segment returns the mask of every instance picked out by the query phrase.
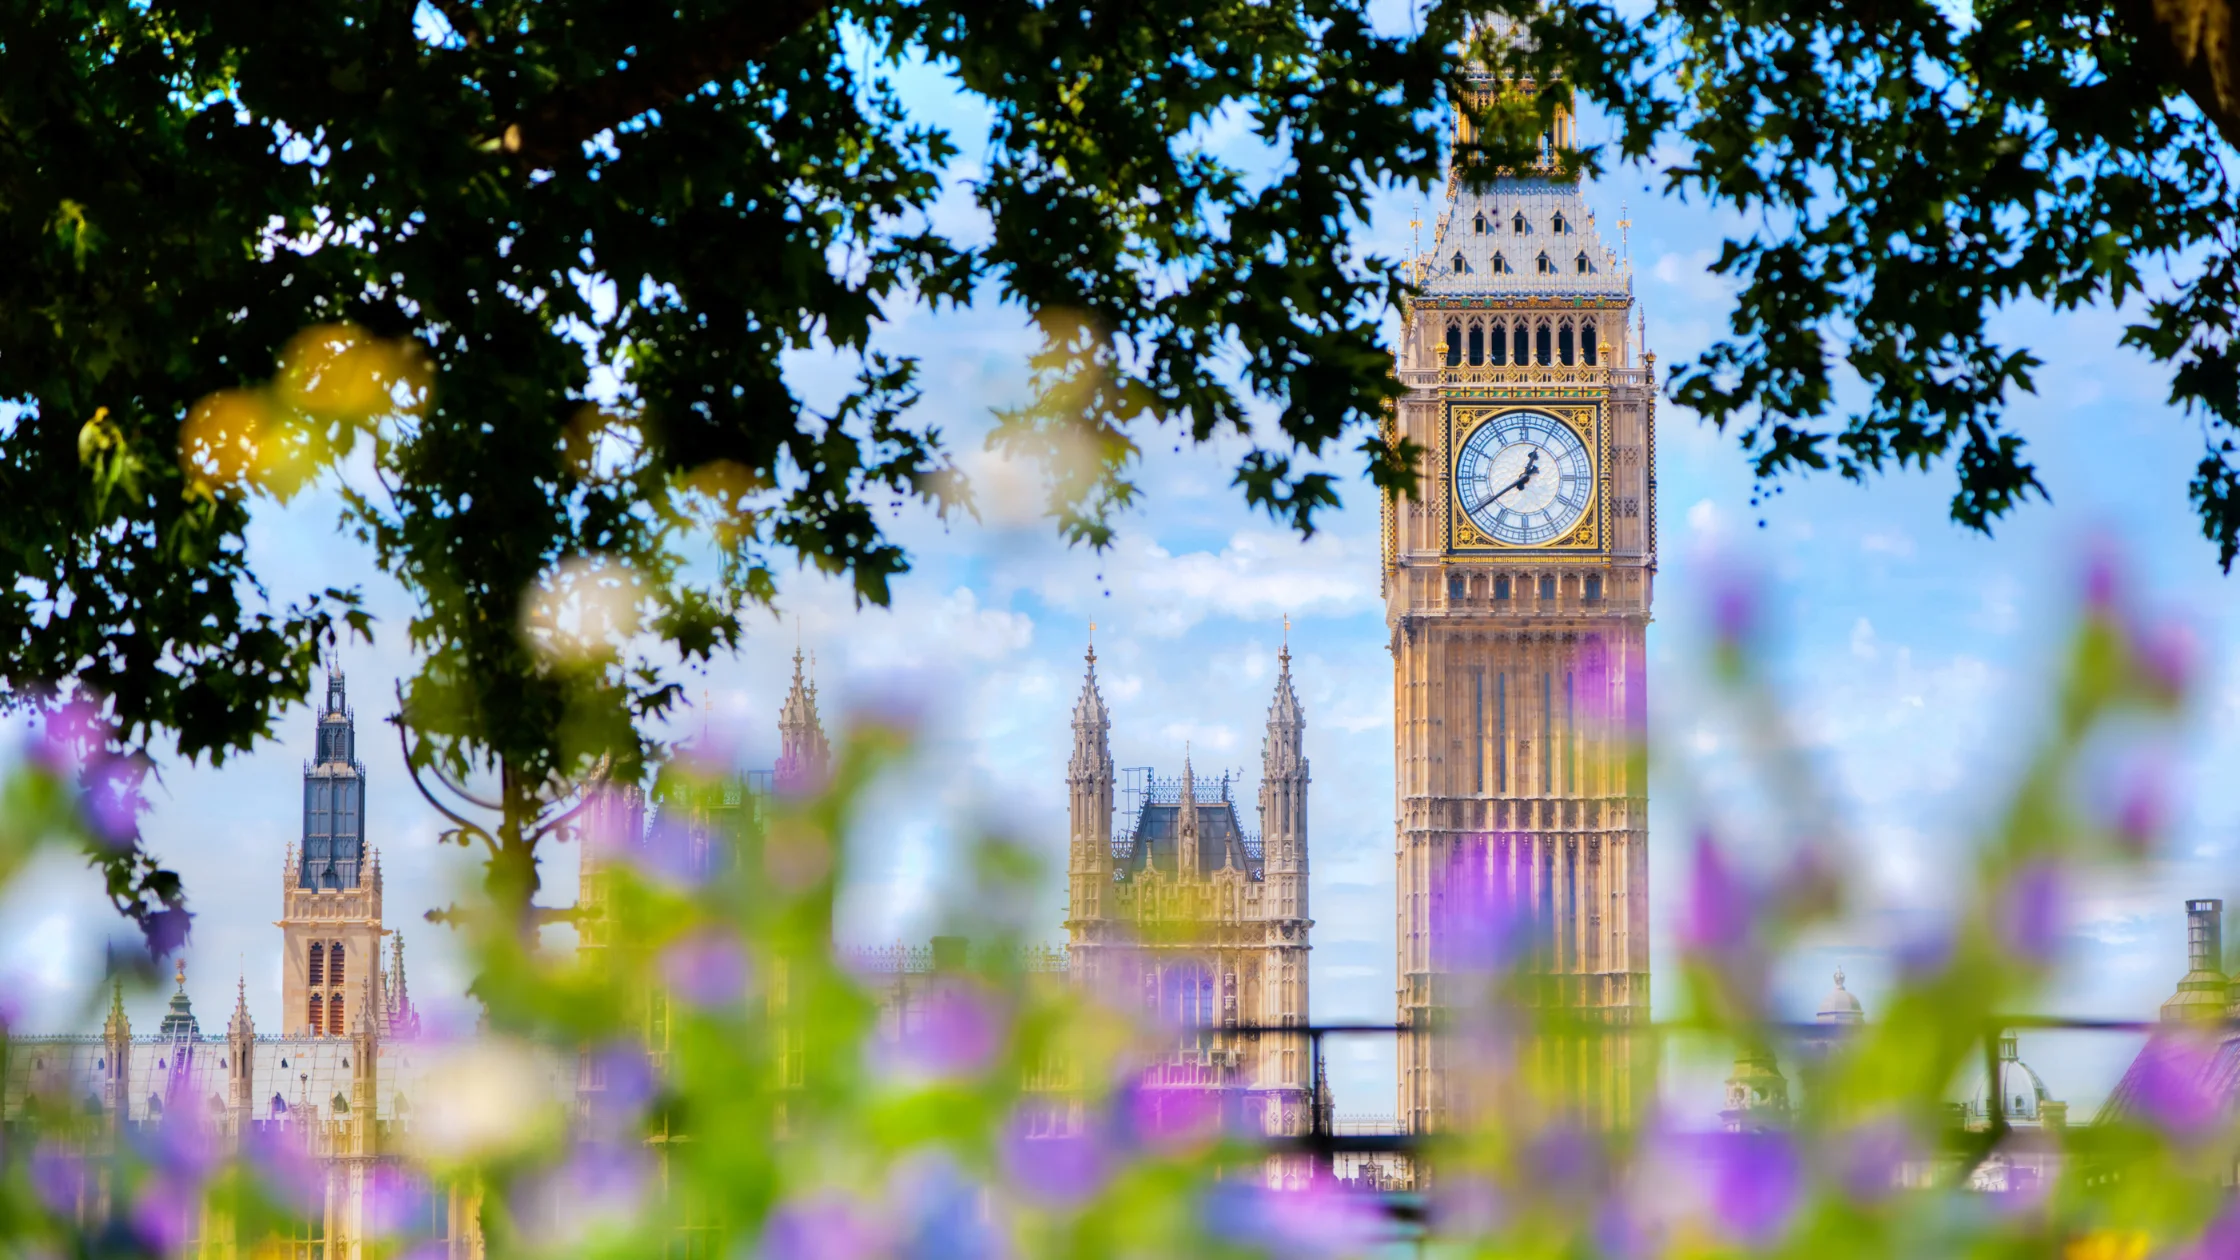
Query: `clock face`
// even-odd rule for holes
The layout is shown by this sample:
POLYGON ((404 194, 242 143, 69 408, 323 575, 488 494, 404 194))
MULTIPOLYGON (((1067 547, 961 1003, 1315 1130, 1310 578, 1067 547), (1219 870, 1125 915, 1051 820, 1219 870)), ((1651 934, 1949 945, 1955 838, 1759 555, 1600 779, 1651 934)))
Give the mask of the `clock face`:
POLYGON ((1551 415, 1530 411, 1508 412, 1470 432, 1457 456, 1455 484, 1462 509, 1485 535, 1512 546, 1542 546, 1567 534, 1585 512, 1591 499, 1594 471, 1591 453, 1573 429, 1551 415))

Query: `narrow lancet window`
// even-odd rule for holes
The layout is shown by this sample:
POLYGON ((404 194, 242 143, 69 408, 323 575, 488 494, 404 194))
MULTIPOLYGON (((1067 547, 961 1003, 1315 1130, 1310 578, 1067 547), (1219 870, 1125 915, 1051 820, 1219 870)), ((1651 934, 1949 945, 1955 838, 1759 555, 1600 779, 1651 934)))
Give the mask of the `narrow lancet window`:
POLYGON ((1475 324, 1470 327, 1468 345, 1468 363, 1473 366, 1482 365, 1484 358, 1484 328, 1475 324))
POLYGON ((314 942, 309 949, 307 982, 312 985, 324 984, 324 944, 314 942))
POLYGON ((1574 361, 1574 336, 1572 324, 1567 321, 1560 325, 1558 333, 1558 359, 1564 365, 1572 365, 1574 361))
POLYGON ((1505 328, 1497 322, 1491 329, 1489 352, 1489 362, 1497 367, 1503 365, 1507 362, 1506 347, 1507 338, 1505 328))
POLYGON ((1458 325, 1450 323, 1446 328, 1445 341, 1445 364, 1450 367, 1459 365, 1461 358, 1461 333, 1458 325))

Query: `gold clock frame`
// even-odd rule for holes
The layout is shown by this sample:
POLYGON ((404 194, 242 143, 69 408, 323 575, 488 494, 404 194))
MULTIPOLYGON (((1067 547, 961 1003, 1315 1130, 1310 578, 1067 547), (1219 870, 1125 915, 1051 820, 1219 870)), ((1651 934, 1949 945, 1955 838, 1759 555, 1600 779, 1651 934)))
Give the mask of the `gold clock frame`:
POLYGON ((1443 478, 1447 512, 1446 555, 1462 558, 1541 558, 1601 554, 1607 550, 1608 537, 1603 508, 1609 497, 1609 436, 1603 401, 1479 400, 1449 400, 1444 405, 1443 478), (1574 431, 1596 460, 1588 505, 1567 533, 1549 542, 1532 545, 1509 545, 1482 532, 1461 507, 1455 481, 1455 463, 1465 443, 1479 428, 1518 411, 1552 416, 1574 431))

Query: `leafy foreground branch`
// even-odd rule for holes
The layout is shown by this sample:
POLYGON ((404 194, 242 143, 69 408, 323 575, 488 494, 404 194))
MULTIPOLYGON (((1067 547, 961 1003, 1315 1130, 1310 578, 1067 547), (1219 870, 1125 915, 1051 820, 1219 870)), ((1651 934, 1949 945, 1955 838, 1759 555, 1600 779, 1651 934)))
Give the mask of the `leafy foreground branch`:
MULTIPOLYGON (((743 799, 721 773, 679 762, 658 786, 665 826, 612 831, 617 794, 583 814, 591 911, 573 956, 532 951, 503 905, 464 916, 488 1026, 474 1035, 384 1036, 363 1007, 350 1036, 322 1043, 349 1064, 331 1100, 288 1091, 284 1110, 168 1092, 160 1065, 145 1103, 41 1062, 64 1048, 20 1036, 6 1045, 8 1143, 0 1146, 0 1234, 29 1250, 74 1254, 221 1254, 294 1243, 412 1256, 479 1246, 492 1256, 651 1254, 676 1249, 769 1257, 1374 1255, 1408 1219, 1460 1254, 1511 1256, 1935 1255, 2218 1256, 2240 1236, 2231 1183, 2240 1130, 2208 1067, 2233 1033, 2170 1024, 2134 1071, 2129 1103, 2088 1126, 2037 1134, 2054 1175, 2029 1193, 1970 1190, 1970 1171, 2017 1140, 2010 1131, 1952 1132, 1945 1098, 2003 1012, 2027 1009, 2050 972, 2068 887, 2154 854, 2153 810, 2079 808, 2079 792, 2112 747, 2175 719, 2191 676, 2181 645, 2132 618, 2100 575, 2034 754, 1944 928, 1912 948, 1870 1022, 1824 1042, 1788 1124, 1745 1133, 1691 1132, 1655 1112, 1613 1117, 1575 1051, 1633 1056, 1650 1030, 1573 1025, 1538 982, 1528 905, 1481 881, 1437 920, 1452 1017, 1436 1032, 1458 1070, 1453 1129, 1424 1138, 1399 1182, 1423 1197, 1396 1199, 1336 1176, 1301 1143, 1269 1147, 1189 1084, 1191 1066, 1241 1033, 1156 1023, 1131 976, 1108 991, 1034 965, 989 909, 1034 903, 1042 883, 1025 855, 993 840, 975 847, 962 902, 984 933, 951 964, 915 978, 880 973, 832 947, 834 903, 850 877, 845 843, 875 777, 909 749, 908 731, 858 726, 821 793, 743 799)), ((1816 840, 1753 868, 1707 837, 1684 874, 1685 1024, 1763 1057, 1772 963, 1845 910, 1835 853, 1816 840)), ((86 825, 64 792, 68 767, 32 767, 9 796, 0 871, 86 825)), ((1748 625, 1729 626, 1718 666, 1741 713, 1769 713, 1748 625)), ((132 1057, 258 1054, 245 1004, 225 1040, 141 1043, 132 1057)))

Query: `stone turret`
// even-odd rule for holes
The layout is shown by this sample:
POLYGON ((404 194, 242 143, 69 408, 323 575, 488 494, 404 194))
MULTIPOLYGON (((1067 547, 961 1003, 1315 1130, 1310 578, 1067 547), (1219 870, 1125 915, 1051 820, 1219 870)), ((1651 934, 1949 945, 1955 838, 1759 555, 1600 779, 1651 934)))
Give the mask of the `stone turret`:
POLYGON ((103 1054, 101 1058, 103 1101, 111 1128, 121 1130, 127 1121, 130 1107, 130 1063, 132 1048, 131 1028, 122 1000, 122 977, 112 980, 112 1003, 103 1031, 103 1054))
MULTIPOLYGON (((1095 929, 1084 927, 1106 919, 1113 872, 1111 847, 1115 770, 1109 742, 1110 721, 1095 675, 1096 656, 1093 644, 1087 649, 1085 677, 1072 720, 1073 748, 1068 767, 1070 837, 1069 846, 1069 934, 1075 942, 1094 945, 1095 929)), ((1079 965, 1094 967, 1094 962, 1084 956, 1079 965)))
POLYGON ((782 789, 803 790, 820 786, 829 767, 830 749, 818 712, 816 687, 804 673, 802 652, 797 648, 794 658, 794 673, 791 687, 782 707, 779 724, 781 750, 773 778, 782 789))
POLYGON ((237 979, 237 1002, 227 1027, 225 1063, 227 1075, 226 1120, 228 1136, 237 1141, 251 1131, 256 1101, 254 1071, 255 1036, 254 1023, 246 1004, 245 975, 237 979))
POLYGON ((1309 774, 1304 749, 1305 720, 1290 674, 1290 656, 1287 639, 1279 655, 1279 673, 1269 713, 1264 744, 1260 813, 1269 919, 1303 922, 1309 918, 1307 804, 1309 774))
POLYGON ((356 1012, 350 1019, 350 1082, 347 1149, 352 1155, 367 1156, 377 1153, 377 1068, 379 1052, 379 1004, 373 967, 368 966, 364 974, 356 1012))
POLYGON ((401 931, 392 936, 392 962, 385 996, 386 1036, 407 1039, 416 1038, 420 1030, 420 1021, 409 995, 404 960, 403 940, 401 931))
POLYGON ((176 989, 169 1002, 166 1015, 159 1027, 158 1035, 164 1039, 174 1041, 194 1041, 200 1036, 199 1024, 192 1011, 191 1002, 185 990, 185 962, 183 955, 176 963, 176 989))
POLYGON ((2222 924, 2223 902, 2218 899, 2197 899, 2186 902, 2189 970, 2178 984, 2174 995, 2161 1006, 2161 1020, 2172 1023, 2217 1021, 2225 1016, 2230 1000, 2231 986, 2222 968, 2222 924))
POLYGON ((1177 874, 1185 878, 1195 879, 1201 871, 1200 843, 1201 835, 1197 806, 1194 775, 1190 756, 1186 747, 1185 765, 1183 769, 1177 830, 1177 874))

